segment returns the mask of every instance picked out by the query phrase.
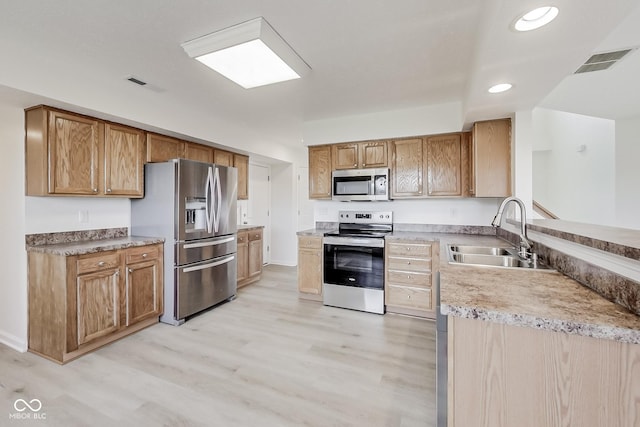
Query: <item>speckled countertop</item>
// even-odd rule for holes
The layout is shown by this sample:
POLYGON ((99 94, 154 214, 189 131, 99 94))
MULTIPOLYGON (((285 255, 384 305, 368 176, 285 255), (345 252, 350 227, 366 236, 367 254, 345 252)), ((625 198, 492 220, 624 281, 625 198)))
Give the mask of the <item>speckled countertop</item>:
POLYGON ((264 228, 264 226, 260 225, 254 225, 244 224, 240 224, 242 225, 238 225, 237 228, 238 231, 242 231, 254 229, 264 228))
POLYGON ((36 252, 56 255, 67 256, 81 255, 138 246, 150 245, 164 242, 163 238, 145 237, 130 236, 126 237, 120 237, 96 240, 88 240, 64 243, 35 245, 28 245, 26 248, 28 252, 36 252))
MULTIPOLYGON (((628 343, 640 344, 640 318, 623 307, 609 301, 591 289, 556 271, 538 271, 453 264, 448 263, 447 244, 463 244, 501 246, 511 245, 495 236, 485 235, 412 231, 394 231, 386 240, 434 240, 440 242, 440 277, 441 311, 447 315, 587 336, 597 338, 610 339, 628 343)), ((326 229, 310 229, 297 234, 322 236, 326 229)))

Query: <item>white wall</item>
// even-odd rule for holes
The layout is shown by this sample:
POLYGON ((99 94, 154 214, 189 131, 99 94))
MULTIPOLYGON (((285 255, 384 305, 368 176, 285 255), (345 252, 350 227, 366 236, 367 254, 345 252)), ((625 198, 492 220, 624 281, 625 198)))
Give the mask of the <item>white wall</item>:
POLYGON ((619 227, 640 229, 640 168, 638 164, 640 157, 640 117, 616 121, 616 148, 615 152, 616 166, 615 184, 616 204, 616 222, 619 227))
POLYGON ((0 102, 0 182, 2 205, 0 212, 0 234, 2 238, 0 249, 0 269, 2 276, 0 287, 0 342, 20 351, 25 351, 27 347, 27 284, 25 238, 24 169, 24 114, 22 109, 0 102))
MULTIPOLYGON (((534 109, 532 119, 534 138, 532 146, 535 152, 533 165, 534 189, 533 198, 562 219, 604 225, 615 225, 615 123, 610 120, 544 109, 534 109)), ((518 139, 518 146, 523 142, 518 139)))

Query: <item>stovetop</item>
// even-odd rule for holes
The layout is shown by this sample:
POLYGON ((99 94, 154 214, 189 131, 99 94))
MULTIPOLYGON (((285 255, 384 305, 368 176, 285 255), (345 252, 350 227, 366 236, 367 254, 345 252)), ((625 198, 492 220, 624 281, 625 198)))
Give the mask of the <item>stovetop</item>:
POLYGON ((340 222, 338 231, 325 233, 325 236, 383 238, 393 231, 392 216, 392 212, 373 212, 351 211, 339 211, 340 222))

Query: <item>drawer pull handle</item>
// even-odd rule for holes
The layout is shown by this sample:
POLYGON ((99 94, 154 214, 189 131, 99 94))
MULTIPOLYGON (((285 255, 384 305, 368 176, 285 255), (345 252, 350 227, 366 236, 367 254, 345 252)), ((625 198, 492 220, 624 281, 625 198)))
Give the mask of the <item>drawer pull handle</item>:
POLYGON ((409 275, 407 275, 407 279, 411 279, 411 276, 409 275))
POLYGON ((105 262, 103 261, 101 261, 96 264, 100 267, 101 267, 105 265, 105 262))
POLYGON ((407 265, 411 265, 411 262, 409 261, 407 261, 407 265))
POLYGON ((142 256, 144 258, 145 258, 149 255, 147 253, 143 253, 142 256))

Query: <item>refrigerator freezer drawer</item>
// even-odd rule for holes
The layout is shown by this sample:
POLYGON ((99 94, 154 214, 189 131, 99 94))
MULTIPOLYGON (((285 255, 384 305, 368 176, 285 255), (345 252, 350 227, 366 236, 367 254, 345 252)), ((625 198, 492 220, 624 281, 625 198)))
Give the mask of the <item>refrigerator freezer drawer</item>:
POLYGON ((176 293, 175 316, 176 320, 180 320, 208 308, 232 297, 236 294, 237 264, 236 253, 208 260, 198 263, 176 268, 176 293))
POLYGON ((176 246, 177 252, 176 263, 180 266, 214 258, 237 252, 237 240, 236 233, 224 236, 207 239, 194 240, 183 242, 179 242, 176 246))

